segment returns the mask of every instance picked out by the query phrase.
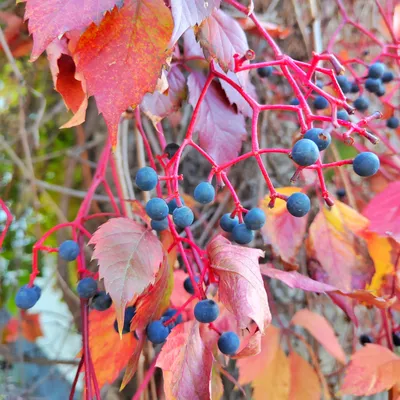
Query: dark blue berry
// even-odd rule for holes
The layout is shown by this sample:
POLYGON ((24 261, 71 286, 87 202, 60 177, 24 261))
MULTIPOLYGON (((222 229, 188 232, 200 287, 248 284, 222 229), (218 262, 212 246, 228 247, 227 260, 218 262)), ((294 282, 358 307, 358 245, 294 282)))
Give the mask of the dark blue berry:
POLYGON ((217 303, 210 299, 204 299, 206 300, 202 300, 197 303, 194 309, 194 315, 197 321, 204 323, 210 323, 214 321, 218 318, 219 314, 219 308, 217 304, 217 303))
POLYGON ((309 197, 303 193, 297 192, 299 193, 293 193, 287 200, 287 204, 286 204, 288 212, 292 215, 296 217, 302 217, 306 215, 309 211, 311 206, 309 197))
POLYGON ((391 82, 394 78, 394 75, 392 71, 385 71, 381 78, 383 83, 387 83, 391 82))
MULTIPOLYGON (((125 334, 130 332, 130 328, 131 322, 136 313, 136 307, 134 306, 130 306, 125 309, 124 316, 124 322, 123 326, 122 333, 125 334)), ((118 333, 118 328, 117 319, 114 323, 114 328, 118 333)))
POLYGON ((379 62, 377 62, 369 66, 368 73, 368 77, 371 78, 378 79, 376 78, 381 78, 384 73, 385 69, 385 65, 379 62))
POLYGON ((340 87, 343 93, 345 94, 351 91, 351 84, 347 77, 343 75, 340 75, 336 77, 338 84, 340 87))
POLYGON ((189 226, 193 223, 194 219, 194 215, 192 211, 189 207, 184 206, 179 208, 178 209, 177 207, 173 213, 173 220, 175 224, 176 225, 181 228, 184 228, 189 226))
POLYGON ((319 150, 316 144, 312 140, 308 139, 302 139, 295 143, 293 147, 291 155, 293 160, 300 166, 309 166, 313 164, 318 160, 319 156, 319 150))
MULTIPOLYGON (((177 203, 177 199, 175 198, 172 199, 172 200, 168 202, 169 214, 171 214, 172 215, 174 210, 178 207, 177 203)), ((183 207, 185 204, 185 203, 182 197, 180 197, 181 203, 183 207)))
POLYGON ((152 322, 148 325, 146 330, 148 339, 154 344, 160 344, 164 342, 168 336, 170 332, 167 326, 164 326, 163 321, 161 320, 157 320, 152 322))
POLYGON ((362 112, 367 110, 369 106, 369 101, 367 98, 360 96, 353 102, 354 106, 357 110, 362 112))
POLYGON ((40 295, 41 292, 39 287, 35 286, 30 287, 27 285, 25 285, 20 288, 19 289, 17 293, 15 298, 15 302, 18 308, 26 310, 31 308, 36 304, 39 299, 40 295))
MULTIPOLYGON (((188 293, 193 295, 195 292, 195 290, 192 284, 190 277, 187 277, 184 282, 184 284, 183 282, 184 288, 188 293)), ((200 278, 199 276, 195 276, 195 280, 198 284, 200 280, 200 278)))
POLYGON ((251 242, 254 238, 254 233, 252 230, 248 229, 244 223, 242 223, 235 226, 232 232, 232 236, 233 240, 239 244, 247 244, 251 242))
POLYGON ((324 150, 330 145, 331 141, 331 135, 326 131, 320 128, 314 128, 310 129, 304 134, 304 138, 313 141, 317 146, 319 150, 320 151, 324 150))
POLYGON ((112 304, 112 300, 110 295, 104 291, 99 291, 101 292, 96 293, 93 297, 91 305, 95 310, 100 311, 104 311, 108 309, 111 305, 112 304))
POLYGON ((180 146, 178 144, 174 143, 171 143, 167 144, 164 150, 164 155, 165 153, 170 160, 176 153, 179 149, 180 146))
POLYGON ((97 282, 91 277, 85 277, 78 282, 77 287, 77 292, 80 298, 87 299, 93 297, 97 292, 97 282))
POLYGON ((78 256, 80 251, 78 243, 72 240, 65 240, 59 247, 59 256, 63 259, 67 261, 74 261, 78 256))
POLYGON ((206 204, 210 203, 214 200, 215 196, 215 190, 213 186, 209 183, 207 182, 201 182, 201 183, 197 185, 194 191, 194 199, 198 202, 202 204, 206 204))
POLYGON ((379 158, 375 154, 371 152, 365 152, 358 154, 355 158, 353 162, 353 169, 356 174, 363 177, 368 177, 373 175, 379 170, 380 164, 379 158))
POLYGON ((356 82, 352 82, 351 85, 351 87, 350 92, 353 93, 357 93, 361 90, 360 89, 357 83, 356 82))
POLYGON ((253 208, 246 214, 244 218, 244 222, 247 228, 248 229, 252 230, 256 230, 261 229, 264 225, 266 221, 266 217, 264 211, 259 208, 253 208))
POLYGON ((383 84, 381 82, 380 85, 378 89, 375 94, 376 94, 377 97, 382 97, 384 94, 385 96, 386 90, 383 84))
POLYGON ((324 87, 324 83, 322 81, 318 80, 315 82, 315 84, 316 86, 321 89, 324 87))
POLYGON ((365 82, 365 89, 372 93, 377 93, 381 85, 381 81, 380 79, 368 78, 365 82))
POLYGON ((400 346, 400 333, 398 332, 393 332, 392 334, 392 338, 394 346, 396 346, 396 347, 400 346))
POLYGON ((159 221, 153 220, 151 220, 151 226, 155 231, 160 232, 165 230, 169 228, 168 218, 164 218, 164 219, 159 221))
MULTIPOLYGON (((164 313, 162 318, 163 322, 168 320, 172 318, 177 312, 177 310, 172 308, 170 308, 164 313)), ((172 328, 181 323, 182 323, 183 319, 181 314, 180 313, 173 323, 168 324, 168 328, 172 329, 172 328)))
POLYGON ((373 343, 373 341, 372 337, 366 334, 362 334, 362 336, 361 334, 359 338, 360 344, 362 344, 364 346, 369 343, 373 343))
POLYGON ((397 129, 399 126, 399 120, 398 118, 393 116, 394 117, 390 117, 386 122, 386 126, 389 128, 393 129, 397 129))
POLYGON ((273 68, 270 66, 265 66, 257 69, 257 74, 262 78, 266 78, 270 76, 271 76, 272 72, 273 72, 273 68))
POLYGON ((295 106, 296 106, 300 104, 300 101, 296 98, 294 98, 290 100, 289 104, 295 106))
POLYGON ((338 190, 337 188, 336 195, 339 199, 345 198, 344 197, 346 196, 346 192, 344 188, 339 188, 338 190))
POLYGON ((221 334, 220 338, 218 340, 218 347, 221 352, 222 353, 226 355, 234 355, 237 351, 240 345, 240 340, 237 334, 231 331, 229 331, 221 334))
POLYGON ((32 287, 35 291, 37 295, 38 301, 41 296, 41 288, 39 286, 35 285, 32 286, 32 287))
POLYGON ((140 169, 139 169, 137 173, 135 181, 137 186, 142 190, 145 191, 149 191, 155 188, 157 184, 158 180, 158 177, 156 172, 153 168, 149 167, 144 167, 140 169))
POLYGON ((346 110, 340 110, 338 111, 337 112, 337 119, 347 121, 349 120, 349 115, 346 110))
POLYGON ((162 199, 160 198, 151 198, 147 203, 145 208, 148 215, 151 219, 158 221, 160 221, 167 217, 169 212, 168 206, 166 202, 162 199))
POLYGON ((327 99, 324 97, 319 95, 315 97, 313 104, 315 109, 320 110, 326 109, 329 105, 329 103, 327 99))
POLYGON ((232 232, 232 231, 234 228, 239 222, 239 220, 237 216, 236 216, 233 218, 231 218, 231 214, 229 213, 227 213, 223 215, 220 220, 220 227, 226 232, 232 232))

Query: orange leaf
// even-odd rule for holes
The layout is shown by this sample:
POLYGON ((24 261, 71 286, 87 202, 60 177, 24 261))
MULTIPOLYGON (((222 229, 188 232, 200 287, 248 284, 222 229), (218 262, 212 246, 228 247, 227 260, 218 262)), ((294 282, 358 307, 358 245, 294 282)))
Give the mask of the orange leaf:
POLYGON ((126 0, 120 10, 116 7, 109 13, 105 15, 99 26, 92 23, 80 38, 74 53, 78 71, 82 72, 87 82, 88 92, 95 97, 97 106, 105 119, 113 144, 116 144, 118 123, 122 112, 130 106, 135 107, 140 103, 145 93, 154 91, 163 66, 168 55, 167 46, 172 34, 173 23, 170 11, 165 5, 163 0, 126 0))
POLYGON ((333 329, 329 323, 324 317, 309 310, 305 309, 297 311, 290 323, 301 326, 307 330, 331 355, 344 364, 346 361, 346 356, 335 334, 333 329))
POLYGON ((311 365, 298 354, 294 351, 289 354, 290 372, 290 389, 289 400, 321 400, 321 388, 318 377, 311 365))
POLYGON ((344 394, 351 394, 357 396, 369 396, 389 389, 397 383, 400 383, 400 358, 395 354, 386 348, 382 346, 374 344, 369 344, 354 353, 348 366, 344 380, 340 390, 344 394))
MULTIPOLYGON (((288 37, 293 31, 289 28, 285 28, 279 25, 275 24, 271 22, 264 21, 260 21, 261 26, 269 33, 272 37, 282 39, 282 40, 288 37)), ((237 21, 245 31, 247 31, 252 34, 256 34, 261 36, 260 32, 254 23, 250 18, 236 18, 237 21)))
POLYGON ((21 319, 13 318, 9 320, 5 329, 5 341, 8 343, 15 342, 20 334, 27 340, 31 342, 35 342, 37 338, 42 337, 43 333, 41 327, 39 317, 41 316, 38 314, 30 314, 23 312, 25 313, 21 313, 21 319))

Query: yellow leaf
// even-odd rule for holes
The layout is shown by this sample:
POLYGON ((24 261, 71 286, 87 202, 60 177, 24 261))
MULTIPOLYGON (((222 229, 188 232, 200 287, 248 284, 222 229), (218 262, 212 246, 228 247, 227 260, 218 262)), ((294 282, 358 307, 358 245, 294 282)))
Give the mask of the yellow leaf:
POLYGON ((214 363, 213 365, 211 379, 211 399, 214 400, 220 400, 223 395, 224 390, 220 373, 219 372, 214 363))

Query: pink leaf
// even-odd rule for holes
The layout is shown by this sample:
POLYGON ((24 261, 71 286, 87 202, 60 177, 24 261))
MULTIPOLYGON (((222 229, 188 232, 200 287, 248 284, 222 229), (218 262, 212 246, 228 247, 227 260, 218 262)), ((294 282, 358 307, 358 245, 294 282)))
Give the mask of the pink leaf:
POLYGON ((89 243, 95 245, 92 258, 98 260, 100 277, 104 279, 106 291, 110 293, 116 308, 118 324, 121 331, 124 318, 124 309, 127 303, 131 301, 143 292, 149 285, 154 283, 156 274, 164 258, 162 245, 158 238, 143 226, 127 218, 114 218, 101 225, 92 237, 89 243))
POLYGON ((185 58, 195 57, 198 58, 204 58, 204 54, 199 44, 196 40, 193 30, 194 29, 189 29, 183 34, 184 46, 184 54, 185 58))
POLYGON ((27 0, 26 4, 25 19, 29 19, 28 28, 33 37, 33 45, 31 61, 35 61, 46 48, 55 38, 60 37, 66 32, 77 29, 82 29, 88 26, 93 22, 99 24, 105 12, 112 9, 114 5, 121 2, 114 0, 87 0, 83 1, 77 0, 48 0, 44 1, 38 0, 27 0))
POLYGON ((221 301, 226 307, 231 312, 236 316, 238 327, 242 329, 247 328, 252 320, 256 323, 262 334, 271 320, 271 316, 268 303, 267 295, 264 287, 259 265, 258 260, 264 254, 262 250, 233 245, 225 237, 218 236, 208 245, 207 249, 210 259, 210 266, 214 273, 219 276, 219 296, 221 301))
POLYGON ((312 336, 314 336, 327 351, 340 362, 346 363, 346 356, 335 334, 333 329, 327 320, 322 316, 306 309, 302 309, 295 313, 290 323, 301 326, 307 330, 312 336))
POLYGON ((220 0, 171 0, 171 9, 174 22, 174 28, 171 41, 172 46, 176 42, 187 29, 199 24, 212 13, 215 8, 219 8, 220 4, 220 0))
POLYGON ((257 355, 261 352, 262 340, 262 336, 260 331, 258 331, 248 337, 244 345, 240 350, 233 358, 237 359, 244 358, 257 355))
MULTIPOLYGON (((201 147, 219 164, 229 161, 236 157, 241 147, 242 141, 245 137, 246 133, 245 122, 244 117, 240 114, 236 113, 228 103, 220 87, 214 81, 210 86, 200 107, 196 122, 195 129, 199 134, 199 139, 201 147)), ((188 78, 189 98, 189 103, 195 108, 205 83, 205 79, 203 75, 194 71, 188 78)))
POLYGON ((200 335, 199 324, 197 321, 191 321, 180 324, 173 329, 162 349, 157 362, 157 366, 163 370, 164 380, 164 388, 167 400, 179 399, 202 400, 207 400, 211 398, 211 394, 210 387, 213 358, 211 351, 205 346, 200 335))
POLYGON ((196 37, 203 49, 205 55, 208 60, 216 59, 224 71, 230 70, 234 70, 234 54, 244 55, 249 48, 246 36, 243 30, 237 22, 231 17, 221 10, 215 10, 200 26, 197 32, 196 37))
POLYGON ((400 196, 400 181, 396 181, 388 185, 384 191, 375 196, 363 211, 363 215, 370 220, 369 230, 383 236, 389 236, 400 243, 400 203, 398 200, 400 196))

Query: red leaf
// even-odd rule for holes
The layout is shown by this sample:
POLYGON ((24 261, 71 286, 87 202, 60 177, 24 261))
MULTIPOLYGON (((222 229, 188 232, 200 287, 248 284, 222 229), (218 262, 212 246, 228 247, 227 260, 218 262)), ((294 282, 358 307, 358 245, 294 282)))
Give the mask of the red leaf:
POLYGON ((163 370, 164 380, 164 388, 167 400, 177 399, 206 400, 211 398, 210 387, 213 357, 211 352, 204 344, 200 335, 199 328, 199 323, 196 321, 190 321, 185 323, 180 324, 173 329, 162 349, 157 362, 157 366, 163 370))
POLYGON ((34 342, 36 341, 36 339, 43 336, 43 332, 41 328, 40 319, 40 314, 30 314, 23 312, 25 313, 21 313, 21 319, 11 318, 8 322, 5 328, 5 342, 8 343, 15 342, 18 338, 20 333, 27 341, 34 342))
POLYGON ((203 49, 205 55, 208 60, 216 59, 224 71, 230 70, 234 70, 234 54, 244 55, 249 48, 246 36, 243 30, 235 20, 221 10, 215 10, 200 26, 197 30, 196 37, 203 49))
POLYGON ((324 317, 309 310, 305 309, 297 311, 290 323, 301 326, 307 330, 312 336, 314 336, 327 351, 340 362, 345 363, 346 361, 346 356, 335 334, 333 329, 329 323, 324 317))
POLYGON ((257 355, 261 352, 262 340, 262 336, 260 331, 258 331, 241 340, 241 347, 242 347, 239 352, 234 356, 232 358, 238 359, 257 355), (242 348, 243 343, 244 345, 242 348))
POLYGON ((256 323, 262 334, 269 323, 271 319, 267 296, 260 271, 258 260, 264 254, 262 250, 233 245, 225 238, 219 235, 208 245, 207 249, 210 259, 210 267, 215 274, 219 277, 219 298, 226 308, 236 316, 238 327, 244 329, 248 327, 252 319, 256 323))
POLYGON ((176 42, 187 29, 199 24, 212 13, 215 8, 219 8, 220 4, 220 0, 209 0, 206 2, 203 0, 171 0, 171 9, 174 22, 174 29, 171 40, 172 46, 176 42))
POLYGON ((125 305, 138 296, 151 284, 155 283, 155 276, 164 258, 163 249, 159 239, 143 226, 127 218, 114 218, 101 225, 93 235, 89 243, 95 245, 92 258, 98 260, 100 277, 104 279, 106 291, 110 293, 116 308, 119 329, 122 330, 125 305))
POLYGON ((116 142, 117 128, 121 113, 130 106, 134 107, 140 103, 146 92, 153 92, 155 88, 163 65, 168 55, 166 48, 172 32, 172 18, 169 10, 165 5, 163 0, 127 0, 119 11, 115 6, 111 13, 107 13, 99 26, 92 24, 81 37, 74 52, 74 56, 78 71, 83 73, 86 80, 89 94, 94 95, 99 111, 103 114, 114 146, 116 142))
POLYGON ((83 2, 79 0, 46 0, 45 2, 40 0, 27 0, 26 4, 25 19, 29 19, 29 30, 33 37, 34 43, 31 57, 31 61, 35 61, 46 48, 55 38, 60 37, 66 32, 77 29, 84 29, 93 22, 99 24, 105 12, 112 9, 116 3, 121 3, 115 0, 86 0, 83 2))
POLYGON ((400 204, 398 200, 400 196, 400 181, 396 181, 388 185, 384 191, 375 196, 363 211, 363 215, 370 220, 369 230, 374 232, 382 236, 390 236, 400 244, 400 204))
POLYGON ((351 394, 357 396, 369 396, 383 391, 388 390, 396 384, 400 382, 400 358, 395 354, 386 348, 382 346, 374 344, 368 344, 353 354, 351 361, 347 369, 345 377, 340 391, 344 394, 351 394))
MULTIPOLYGON (((195 129, 199 134, 199 139, 201 147, 219 164, 229 161, 236 157, 241 147, 242 141, 246 135, 245 122, 244 117, 240 114, 236 113, 228 103, 219 86, 214 81, 210 86, 200 107, 196 122, 195 129)), ((188 79, 189 97, 189 103, 195 107, 205 83, 205 79, 202 74, 195 72, 190 74, 188 79)))
POLYGON ((124 376, 121 385, 120 390, 124 390, 123 389, 129 382, 132 378, 136 372, 138 364, 144 345, 146 341, 146 337, 145 335, 141 335, 136 343, 136 345, 126 365, 126 368, 124 376))

